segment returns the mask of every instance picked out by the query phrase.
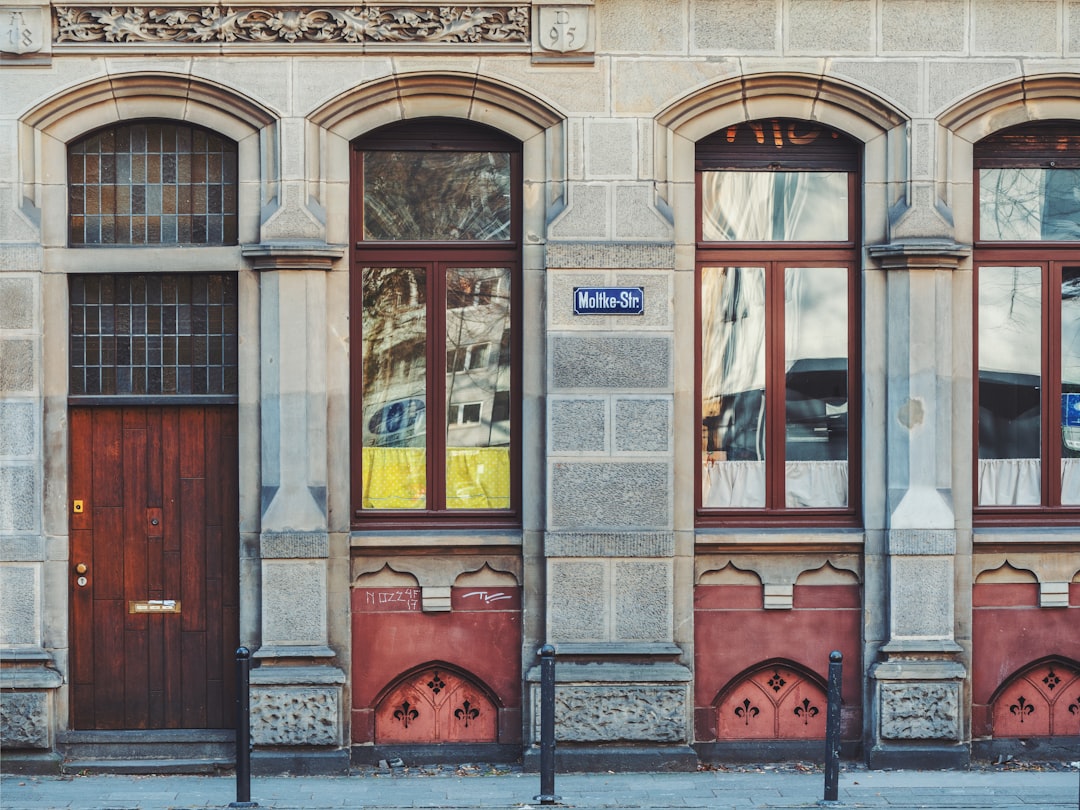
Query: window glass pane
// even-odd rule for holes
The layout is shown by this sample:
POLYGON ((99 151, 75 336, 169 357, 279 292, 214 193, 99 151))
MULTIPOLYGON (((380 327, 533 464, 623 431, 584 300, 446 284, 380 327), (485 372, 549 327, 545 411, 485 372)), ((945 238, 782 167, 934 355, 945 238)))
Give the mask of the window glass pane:
POLYGON ((1080 169, 1002 168, 980 169, 979 177, 980 193, 980 239, 994 241, 1080 241, 1080 169))
POLYGON ((848 272, 846 268, 787 268, 785 272, 786 464, 786 506, 791 507, 845 507, 848 501, 848 272))
POLYGON ((426 424, 427 348, 426 273, 423 268, 396 267, 392 268, 363 268, 362 273, 362 507, 370 509, 423 509, 426 504, 426 424))
POLYGON ((1038 505, 1041 501, 1040 469, 1041 445, 1042 270, 1038 267, 980 267, 978 271, 978 366, 979 504, 984 505, 1038 505))
POLYGON ((1063 269, 1061 291, 1061 330, 1062 452, 1062 486, 1061 501, 1063 505, 1080 505, 1080 266, 1063 269))
POLYGON ((235 244, 237 228, 236 178, 237 144, 192 126, 143 122, 111 128, 69 146, 70 245, 112 244, 235 244), (193 161, 198 165, 212 164, 217 170, 207 175, 184 170, 193 161), (177 228, 177 213, 194 224, 185 228, 177 228), (199 141, 193 153, 192 140, 199 141))
POLYGON ((127 274, 123 275, 70 276, 71 304, 71 396, 237 396, 237 278, 230 274, 127 274), (195 308, 200 317, 186 317, 195 308), (200 346, 202 351, 192 352, 191 346, 200 346))
POLYGON ((701 360, 703 484, 702 502, 705 507, 761 507, 765 505, 765 335, 766 331, 765 272, 762 267, 704 267, 701 272, 701 360))
POLYGON ((508 153, 489 152, 377 151, 366 151, 363 157, 363 227, 365 240, 470 240, 493 241, 510 239, 511 206, 510 201, 510 157, 508 153))
POLYGON ((848 237, 848 175, 844 172, 783 172, 707 171, 701 173, 702 191, 702 239, 709 241, 846 241, 848 237))
POLYGON ((453 268, 446 272, 446 393, 447 415, 446 504, 448 509, 507 509, 510 505, 510 414, 505 407, 495 407, 497 402, 508 396, 511 373, 509 353, 497 355, 490 351, 490 346, 503 339, 510 329, 510 270, 506 268, 453 268))

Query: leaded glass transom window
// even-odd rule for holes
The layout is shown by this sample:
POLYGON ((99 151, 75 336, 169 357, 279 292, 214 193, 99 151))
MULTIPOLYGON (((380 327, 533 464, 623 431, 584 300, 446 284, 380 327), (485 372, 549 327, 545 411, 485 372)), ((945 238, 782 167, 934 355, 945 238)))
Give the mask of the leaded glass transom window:
POLYGON ((104 245, 229 245, 237 243, 237 143, 202 127, 158 121, 141 121, 100 130, 68 146, 69 215, 69 245, 78 247, 104 245))
POLYGON ((70 395, 74 397, 236 397, 238 391, 237 304, 237 283, 235 274, 104 274, 69 276, 70 316, 70 395))

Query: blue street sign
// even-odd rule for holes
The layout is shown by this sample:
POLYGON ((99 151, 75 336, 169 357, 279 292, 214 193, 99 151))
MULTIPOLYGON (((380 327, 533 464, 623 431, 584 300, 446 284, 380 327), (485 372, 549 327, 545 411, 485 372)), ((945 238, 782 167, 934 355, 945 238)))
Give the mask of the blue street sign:
POLYGON ((574 315, 643 315, 644 295, 644 287, 574 287, 574 315))

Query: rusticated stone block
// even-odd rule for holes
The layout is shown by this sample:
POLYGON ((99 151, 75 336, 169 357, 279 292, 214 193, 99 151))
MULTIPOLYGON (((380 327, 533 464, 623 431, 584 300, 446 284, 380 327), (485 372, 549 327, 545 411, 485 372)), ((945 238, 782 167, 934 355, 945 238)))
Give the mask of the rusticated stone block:
POLYGON ((30 277, 0 278, 0 329, 24 330, 32 328, 34 324, 34 280, 30 277))
POLYGON ((4 749, 43 749, 49 747, 49 729, 47 693, 42 692, 6 692, 0 695, 0 743, 4 749))
POLYGON ((670 640, 672 636, 672 621, 673 579, 671 562, 664 560, 627 560, 614 562, 615 596, 614 637, 620 640, 670 640))
POLYGON ((958 740, 960 736, 960 702, 959 685, 950 683, 930 684, 891 684, 885 683, 880 686, 880 707, 881 737, 888 739, 940 740, 958 740))
MULTIPOLYGON (((610 685, 557 685, 555 693, 556 740, 567 742, 678 742, 686 740, 687 734, 685 718, 687 690, 680 686, 632 686, 614 684, 610 685)), ((539 740, 539 689, 533 689, 534 742, 539 740)))
POLYGON ((671 378, 671 343, 668 337, 640 337, 624 335, 557 335, 552 338, 551 378, 553 386, 564 389, 623 389, 640 390, 669 388, 671 378))
POLYGON ((337 688, 304 687, 260 688, 252 687, 250 706, 252 743, 258 745, 297 746, 339 745, 341 740, 339 693, 337 688))

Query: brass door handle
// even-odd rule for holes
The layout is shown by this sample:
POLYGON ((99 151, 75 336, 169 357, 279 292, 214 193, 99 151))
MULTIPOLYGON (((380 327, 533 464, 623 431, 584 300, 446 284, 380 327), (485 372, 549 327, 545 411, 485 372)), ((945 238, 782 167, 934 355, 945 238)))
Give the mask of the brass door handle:
POLYGON ((84 563, 78 563, 75 567, 75 572, 78 574, 85 574, 88 570, 88 566, 84 563))

